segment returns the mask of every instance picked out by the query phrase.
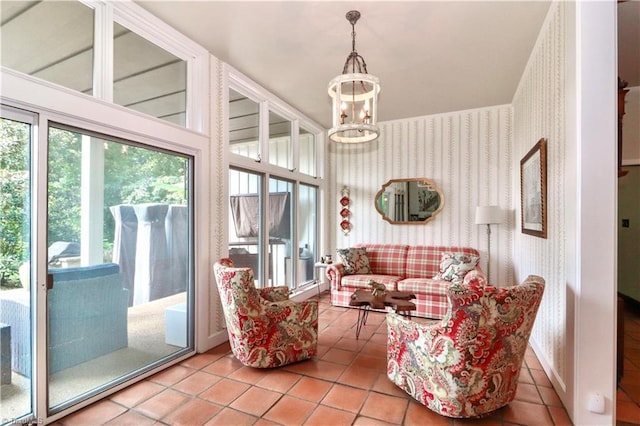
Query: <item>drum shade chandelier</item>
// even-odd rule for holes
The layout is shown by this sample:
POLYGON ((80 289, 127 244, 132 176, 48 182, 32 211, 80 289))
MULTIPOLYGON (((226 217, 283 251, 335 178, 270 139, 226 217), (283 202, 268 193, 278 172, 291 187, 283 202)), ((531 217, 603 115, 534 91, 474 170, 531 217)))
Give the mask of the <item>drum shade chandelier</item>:
POLYGON ((332 99, 332 114, 333 126, 328 132, 328 136, 332 141, 340 143, 354 143, 369 142, 379 138, 379 129, 377 125, 377 118, 378 96, 380 90, 379 79, 367 73, 367 67, 363 57, 357 53, 355 46, 355 25, 361 15, 357 10, 347 12, 346 17, 352 27, 352 50, 345 62, 342 73, 330 81, 328 88, 328 92, 332 99))

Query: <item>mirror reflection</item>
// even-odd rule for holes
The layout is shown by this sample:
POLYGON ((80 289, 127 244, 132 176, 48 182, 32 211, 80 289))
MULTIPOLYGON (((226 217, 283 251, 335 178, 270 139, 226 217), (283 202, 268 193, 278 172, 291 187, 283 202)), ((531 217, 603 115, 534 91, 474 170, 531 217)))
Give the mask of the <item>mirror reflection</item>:
POLYGON ((433 181, 426 178, 410 178, 406 179, 393 179, 384 184, 379 192, 376 194, 375 203, 376 210, 382 215, 382 218, 390 223, 396 223, 423 224, 428 222, 442 209, 444 202, 443 194, 433 181))

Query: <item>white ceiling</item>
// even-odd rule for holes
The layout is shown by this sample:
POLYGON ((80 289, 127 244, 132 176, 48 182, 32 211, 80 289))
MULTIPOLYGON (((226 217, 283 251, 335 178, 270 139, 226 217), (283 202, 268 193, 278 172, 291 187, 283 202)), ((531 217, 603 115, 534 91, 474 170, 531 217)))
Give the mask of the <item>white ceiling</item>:
POLYGON ((351 49, 351 27, 344 15, 351 9, 359 10, 362 16, 356 25, 356 49, 365 59, 369 73, 379 77, 382 89, 380 94, 379 121, 384 121, 471 108, 510 103, 549 6, 547 1, 522 2, 452 1, 399 2, 263 1, 255 2, 233 1, 137 1, 141 6, 210 51, 213 55, 229 64, 327 128, 331 127, 330 99, 327 93, 327 83, 342 71, 343 65, 351 49))
MULTIPOLYGON (((369 73, 379 77, 381 84, 379 121, 384 121, 465 109, 510 103, 549 7, 549 1, 376 1, 354 2, 318 1, 143 1, 140 5, 210 51, 213 55, 234 67, 325 127, 331 127, 330 102, 326 87, 330 79, 341 72, 344 62, 351 50, 351 26, 345 18, 346 11, 357 9, 363 15, 356 25, 356 49, 365 58, 369 73)), ((639 1, 619 4, 626 9, 620 22, 627 37, 638 39, 639 1)), ((625 79, 634 85, 640 84, 637 61, 639 45, 636 41, 625 48, 636 57, 635 68, 628 66, 625 79)))

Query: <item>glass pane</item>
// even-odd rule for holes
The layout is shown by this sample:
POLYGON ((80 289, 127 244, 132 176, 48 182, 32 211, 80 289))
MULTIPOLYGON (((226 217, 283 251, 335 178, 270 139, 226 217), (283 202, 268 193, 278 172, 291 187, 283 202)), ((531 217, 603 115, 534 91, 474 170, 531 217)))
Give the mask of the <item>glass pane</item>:
POLYGON ((231 89, 229 91, 229 136, 230 152, 257 160, 260 159, 259 140, 259 125, 260 121, 259 104, 251 100, 235 91, 231 89))
POLYGON ((77 1, 1 1, 0 6, 0 15, 2 19, 0 43, 1 61, 3 66, 88 94, 92 94, 93 74, 94 10, 77 1))
POLYGON ((291 288, 295 288, 296 267, 294 267, 292 260, 293 259, 292 252, 293 248, 291 243, 293 222, 293 204, 292 200, 293 188, 293 183, 287 181, 271 178, 269 181, 269 214, 268 218, 269 228, 269 250, 274 271, 275 282, 279 285, 287 285, 291 288))
POLYGON ((186 126, 186 79, 187 65, 185 61, 162 49, 119 24, 114 23, 114 103, 154 116, 179 125, 186 126))
POLYGON ((275 113, 270 111, 269 114, 269 163, 289 169, 292 169, 291 162, 291 122, 288 120, 275 113))
MULTIPOLYGON (((229 256, 237 267, 249 267, 253 269, 256 287, 263 287, 262 282, 263 271, 262 254, 260 249, 261 233, 260 235, 262 213, 261 212, 261 196, 262 177, 257 174, 231 169, 229 173, 230 212, 229 231, 229 256)), ((272 269, 269 269, 269 280, 272 276, 272 269)))
POLYGON ((299 168, 301 173, 313 176, 317 176, 316 169, 316 141, 315 134, 312 133, 303 128, 300 128, 299 141, 299 168))
POLYGON ((31 238, 30 231, 30 170, 31 124, 6 118, 6 111, 3 109, 3 116, 0 120, 0 314, 0 380, 2 388, 0 395, 0 404, 1 410, 0 423, 13 420, 20 423, 18 419, 32 413, 31 395, 32 391, 32 327, 30 255, 31 238))
POLYGON ((318 204, 317 195, 318 191, 316 187, 300 184, 298 203, 297 219, 299 247, 299 259, 300 265, 298 273, 298 285, 307 282, 314 280, 313 266, 315 262, 320 256, 317 255, 317 208, 318 204))
POLYGON ((170 359, 192 344, 189 338, 190 309, 191 232, 190 159, 180 155, 158 151, 106 138, 99 138, 84 132, 53 127, 49 130, 48 187, 48 272, 54 283, 47 295, 49 404, 56 411, 123 381, 156 363, 170 359))

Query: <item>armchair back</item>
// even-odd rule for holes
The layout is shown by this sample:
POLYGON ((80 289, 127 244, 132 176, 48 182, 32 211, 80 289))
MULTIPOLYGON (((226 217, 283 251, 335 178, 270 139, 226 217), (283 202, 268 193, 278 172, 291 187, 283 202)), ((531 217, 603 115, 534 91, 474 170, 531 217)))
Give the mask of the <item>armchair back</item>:
POLYGON ((444 318, 439 322, 431 324, 418 324, 391 313, 387 315, 388 331, 388 377, 418 401, 439 414, 455 418, 476 417, 496 410, 506 405, 515 398, 520 371, 531 332, 544 290, 544 278, 530 275, 521 285, 505 288, 461 284, 453 285, 448 289, 449 308, 444 318))

